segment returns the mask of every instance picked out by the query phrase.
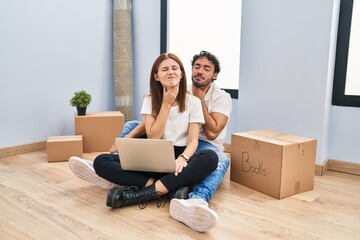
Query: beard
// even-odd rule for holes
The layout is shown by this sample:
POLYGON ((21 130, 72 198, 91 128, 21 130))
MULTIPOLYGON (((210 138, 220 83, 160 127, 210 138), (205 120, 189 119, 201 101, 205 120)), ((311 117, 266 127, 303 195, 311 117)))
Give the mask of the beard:
POLYGON ((212 82, 211 78, 210 80, 205 80, 200 82, 195 80, 194 81, 194 77, 192 77, 192 82, 194 86, 195 84, 195 86, 200 88, 203 87, 204 87, 212 83, 212 82))

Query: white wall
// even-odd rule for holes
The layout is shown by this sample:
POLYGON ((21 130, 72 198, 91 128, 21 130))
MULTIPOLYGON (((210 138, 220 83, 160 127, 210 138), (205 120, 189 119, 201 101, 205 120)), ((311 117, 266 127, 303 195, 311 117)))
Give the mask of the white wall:
POLYGON ((242 35, 241 46, 240 93, 238 108, 238 130, 243 131, 266 128, 316 138, 318 142, 317 149, 317 164, 321 164, 327 159, 334 159, 357 163, 360 163, 360 108, 342 107, 331 106, 332 88, 333 75, 339 5, 339 0, 305 1, 295 1, 279 0, 273 1, 245 0, 243 4, 242 35))
POLYGON ((143 96, 149 92, 149 83, 151 68, 154 61, 160 54, 160 0, 133 0, 133 52, 134 50, 133 59, 133 79, 134 77, 133 93, 134 97, 133 101, 133 105, 134 118, 139 120, 143 119, 140 114, 143 96))
POLYGON ((114 105, 112 55, 112 6, 112 0, 99 1, 95 0, 49 0, 45 1, 41 0, 0 0, 0 143, 0 147, 6 147, 46 140, 50 135, 70 135, 74 133, 74 115, 75 109, 69 105, 69 101, 75 91, 84 89, 92 94, 93 100, 87 111, 99 111, 114 110, 114 105))
POLYGON ((333 159, 338 160, 356 163, 360 163, 360 108, 332 106, 331 111, 331 115, 329 143, 329 159, 333 159))
POLYGON ((243 1, 242 37, 241 42, 241 59, 239 96, 239 125, 241 131, 261 129, 269 129, 317 139, 317 164, 321 163, 327 159, 327 152, 322 150, 327 147, 328 118, 327 113, 330 108, 330 103, 327 98, 328 85, 332 83, 328 78, 328 68, 331 30, 332 10, 332 2, 327 0, 315 1, 310 0, 296 1, 281 0, 271 1, 255 1, 243 1))

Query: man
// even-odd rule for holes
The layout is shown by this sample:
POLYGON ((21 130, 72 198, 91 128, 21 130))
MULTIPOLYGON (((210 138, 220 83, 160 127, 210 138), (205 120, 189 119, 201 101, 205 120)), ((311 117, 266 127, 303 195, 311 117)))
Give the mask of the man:
POLYGON ((216 213, 208 207, 208 203, 213 196, 215 192, 222 180, 229 166, 229 160, 223 151, 223 145, 226 133, 226 127, 232 108, 232 104, 230 95, 215 85, 214 82, 217 78, 220 71, 220 65, 217 57, 206 51, 202 51, 193 57, 192 64, 192 85, 188 86, 188 91, 201 100, 202 107, 205 120, 205 124, 201 127, 197 151, 204 149, 211 149, 215 151, 219 158, 217 169, 196 186, 189 195, 189 199, 185 200, 179 199, 172 199, 170 205, 170 215, 175 219, 184 223, 196 231, 203 232, 212 228, 218 222, 218 217, 216 213))
MULTIPOLYGON (((209 208, 208 204, 222 180, 229 166, 229 160, 223 151, 223 145, 226 133, 226 128, 232 107, 231 96, 213 83, 217 78, 220 71, 220 64, 216 56, 206 51, 202 51, 198 54, 194 55, 192 62, 192 85, 188 85, 188 92, 199 98, 201 101, 205 122, 200 129, 199 143, 196 152, 206 149, 213 149, 217 154, 219 159, 217 169, 214 171, 198 184, 193 189, 189 194, 188 199, 183 199, 173 198, 170 203, 170 214, 172 218, 184 223, 193 229, 200 232, 204 232, 215 226, 218 221, 218 216, 215 211, 209 208)), ((84 180, 94 183, 103 188, 111 188, 113 184, 97 176, 92 167, 92 162, 72 157, 69 161, 70 167, 74 173, 76 175, 84 180)), ((145 130, 143 122, 135 121, 131 121, 126 123, 120 137, 139 137, 145 135, 145 130)), ((175 196, 184 196, 183 189, 179 189, 175 196)), ((109 151, 113 153, 118 152, 114 144, 109 151)))

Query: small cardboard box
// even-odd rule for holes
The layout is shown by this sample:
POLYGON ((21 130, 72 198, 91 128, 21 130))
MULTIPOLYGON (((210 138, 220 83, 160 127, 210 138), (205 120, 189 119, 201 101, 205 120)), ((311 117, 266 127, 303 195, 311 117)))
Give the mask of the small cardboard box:
POLYGON ((83 156, 83 145, 82 136, 50 136, 47 141, 47 150, 48 162, 52 162, 67 161, 72 156, 84 157, 83 156))
POLYGON ((117 111, 109 111, 107 112, 92 112, 88 113, 84 116, 79 116, 75 115, 75 135, 83 135, 83 145, 84 153, 99 152, 107 152, 115 141, 115 137, 119 137, 124 124, 124 116, 121 112, 117 111))
POLYGON ((276 198, 280 199, 306 191, 313 189, 314 184, 316 149, 317 140, 298 136, 289 135, 274 131, 264 130, 252 131, 232 134, 231 143, 231 165, 230 180, 276 198))

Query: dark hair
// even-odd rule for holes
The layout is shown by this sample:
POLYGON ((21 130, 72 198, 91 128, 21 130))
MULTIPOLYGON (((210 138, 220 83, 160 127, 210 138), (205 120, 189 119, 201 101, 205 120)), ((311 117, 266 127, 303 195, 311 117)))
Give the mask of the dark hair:
POLYGON ((204 57, 208 59, 209 61, 213 63, 215 67, 214 68, 214 73, 219 73, 221 69, 220 64, 220 63, 217 57, 211 53, 203 50, 198 54, 194 55, 191 63, 192 67, 194 67, 195 61, 200 58, 204 57))
POLYGON ((175 54, 169 53, 163 53, 154 61, 150 75, 150 92, 152 104, 152 115, 157 116, 160 110, 162 102, 163 94, 163 87, 160 81, 155 81, 155 74, 157 74, 159 66, 164 60, 168 59, 172 59, 176 61, 179 65, 180 69, 182 73, 182 78, 179 84, 179 92, 176 98, 178 102, 179 106, 179 111, 184 113, 185 109, 185 103, 187 91, 187 84, 185 70, 183 65, 181 61, 175 54))

